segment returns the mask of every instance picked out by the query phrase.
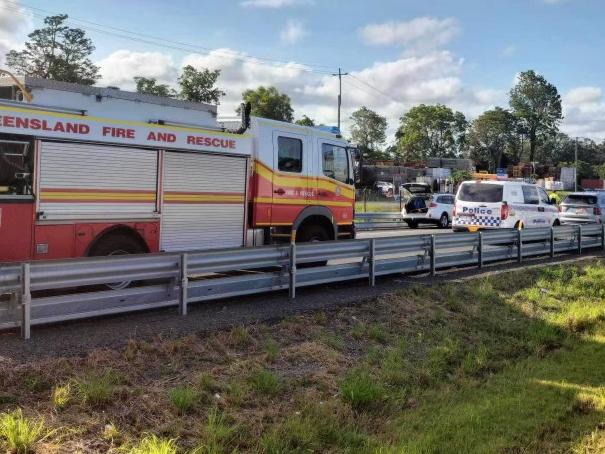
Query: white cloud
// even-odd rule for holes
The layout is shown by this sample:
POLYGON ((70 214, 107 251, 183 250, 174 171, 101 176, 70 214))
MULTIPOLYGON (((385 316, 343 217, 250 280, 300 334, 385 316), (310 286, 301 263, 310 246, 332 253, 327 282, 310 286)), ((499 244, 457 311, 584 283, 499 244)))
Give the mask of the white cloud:
POLYGON ((562 130, 572 136, 576 136, 587 137, 595 139, 605 139, 605 102, 603 99, 602 89, 598 87, 584 86, 586 87, 577 87, 570 90, 563 96, 563 111, 565 118, 562 125, 562 130))
POLYGON ((310 5, 314 4, 314 0, 243 0, 240 4, 245 7, 264 8, 268 8, 275 9, 293 6, 304 5, 310 5))
POLYGON ((300 21, 294 20, 288 20, 284 28, 280 34, 280 38, 282 43, 288 45, 292 45, 297 43, 307 35, 307 32, 300 21))
POLYGON ((28 32, 32 29, 33 25, 31 14, 17 4, 17 2, 11 2, 4 0, 0 0, 0 67, 5 67, 5 54, 9 51, 13 49, 17 50, 23 47, 23 43, 28 32))
POLYGON ((118 50, 96 63, 100 68, 100 73, 102 78, 98 85, 113 86, 117 86, 122 89, 129 90, 133 89, 135 85, 133 78, 139 76, 156 78, 159 83, 164 83, 173 84, 176 80, 179 69, 175 64, 171 55, 159 52, 138 52, 122 49, 124 50, 118 50))
POLYGON ((408 21, 379 23, 381 24, 368 24, 359 31, 366 43, 373 45, 398 45, 408 48, 422 50, 433 49, 441 47, 451 41, 460 31, 460 27, 458 21, 454 18, 449 18, 441 19, 430 17, 418 17, 408 21))
MULTIPOLYGON (((188 54, 180 61, 176 61, 168 54, 153 52, 134 52, 126 50, 119 50, 97 63, 101 66, 103 78, 99 85, 116 85, 124 89, 133 89, 133 76, 155 77, 161 82, 175 86, 181 66, 189 64, 197 68, 220 69, 221 73, 218 84, 227 94, 221 101, 218 112, 222 116, 232 116, 240 102, 242 91, 264 85, 273 85, 291 97, 296 119, 306 114, 320 123, 336 124, 336 99, 338 91, 338 78, 316 73, 311 68, 295 63, 268 63, 229 48, 220 48, 205 54, 188 54)), ((348 129, 348 118, 353 111, 363 105, 387 117, 389 124, 388 134, 393 134, 403 113, 418 103, 444 103, 471 116, 476 116, 484 110, 502 104, 505 92, 487 88, 477 89, 465 86, 460 78, 464 61, 447 51, 433 51, 423 55, 407 55, 391 61, 379 62, 343 78, 343 128, 348 129)))
POLYGON ((592 103, 600 101, 602 96, 602 92, 601 88, 597 87, 589 86, 583 87, 577 87, 572 89, 565 95, 564 100, 571 105, 583 105, 592 103))

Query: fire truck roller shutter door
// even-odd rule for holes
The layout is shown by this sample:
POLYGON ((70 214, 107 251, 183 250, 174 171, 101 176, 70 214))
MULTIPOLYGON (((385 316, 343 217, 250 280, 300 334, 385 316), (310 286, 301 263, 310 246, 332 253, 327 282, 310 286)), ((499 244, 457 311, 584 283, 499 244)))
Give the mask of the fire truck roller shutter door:
POLYGON ((52 142, 42 142, 40 160, 40 202, 39 211, 43 213, 42 219, 54 220, 69 219, 110 219, 118 217, 137 218, 148 218, 153 217, 156 205, 157 163, 157 151, 153 150, 93 144, 52 142))
POLYGON ((185 152, 166 152, 164 160, 164 174, 163 185, 164 195, 160 241, 162 250, 170 251, 187 250, 200 250, 242 246, 244 240, 245 202, 247 159, 242 157, 185 152))

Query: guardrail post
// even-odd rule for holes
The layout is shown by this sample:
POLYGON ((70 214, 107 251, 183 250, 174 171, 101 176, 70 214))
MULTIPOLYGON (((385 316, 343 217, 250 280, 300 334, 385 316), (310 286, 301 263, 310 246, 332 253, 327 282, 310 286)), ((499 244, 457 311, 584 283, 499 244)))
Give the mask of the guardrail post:
POLYGON ((435 276, 436 274, 436 256, 435 247, 436 241, 434 233, 430 238, 430 266, 431 276, 435 276))
POLYGON ((522 263, 522 255, 523 251, 522 240, 522 230, 518 228, 517 233, 517 261, 518 263, 522 263))
POLYGON ((368 258, 369 272, 369 285, 374 288, 375 284, 375 240, 373 237, 369 242, 369 254, 368 258))
POLYGON ((478 234, 478 265, 479 269, 483 269, 483 236, 481 231, 479 231, 478 234))
POLYGON ((605 251, 605 225, 604 223, 601 227, 601 246, 603 251, 605 251))
POLYGON ((179 310, 179 314, 185 316, 188 312, 188 253, 184 253, 180 255, 180 289, 179 310))
POLYGON ((550 231, 550 257, 553 258, 555 257, 555 238, 554 227, 551 226, 550 231))
POLYGON ((296 296, 296 245, 293 241, 290 245, 289 254, 289 297, 293 300, 296 296))
POLYGON ((580 225, 578 225, 578 231, 577 235, 578 239, 578 251, 577 249, 578 254, 581 254, 582 252, 582 226, 580 225))
POLYGON ((24 339, 30 339, 31 335, 31 271, 29 263, 23 263, 21 271, 21 299, 22 311, 21 334, 24 339))

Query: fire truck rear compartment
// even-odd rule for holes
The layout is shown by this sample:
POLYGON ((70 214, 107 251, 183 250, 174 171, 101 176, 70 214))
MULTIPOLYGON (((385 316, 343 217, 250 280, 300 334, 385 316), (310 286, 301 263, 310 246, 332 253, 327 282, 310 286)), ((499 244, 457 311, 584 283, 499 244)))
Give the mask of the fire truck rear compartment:
MULTIPOLYGON (((40 193, 38 211, 38 218, 44 228, 75 221, 78 225, 96 223, 101 219, 111 223, 136 223, 139 227, 148 223, 160 223, 159 249, 167 251, 203 250, 244 245, 247 158, 243 156, 232 156, 199 152, 183 152, 91 144, 42 141, 40 148, 40 193)), ((91 238, 93 244, 98 238, 91 238)))

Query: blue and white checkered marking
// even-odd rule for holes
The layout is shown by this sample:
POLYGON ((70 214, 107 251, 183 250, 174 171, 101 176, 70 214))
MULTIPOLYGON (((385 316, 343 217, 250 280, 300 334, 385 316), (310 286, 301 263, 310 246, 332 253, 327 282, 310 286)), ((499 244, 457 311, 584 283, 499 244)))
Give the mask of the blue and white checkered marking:
POLYGON ((456 216, 453 221, 454 224, 459 225, 473 226, 490 227, 500 227, 501 221, 500 217, 492 216, 456 216))

